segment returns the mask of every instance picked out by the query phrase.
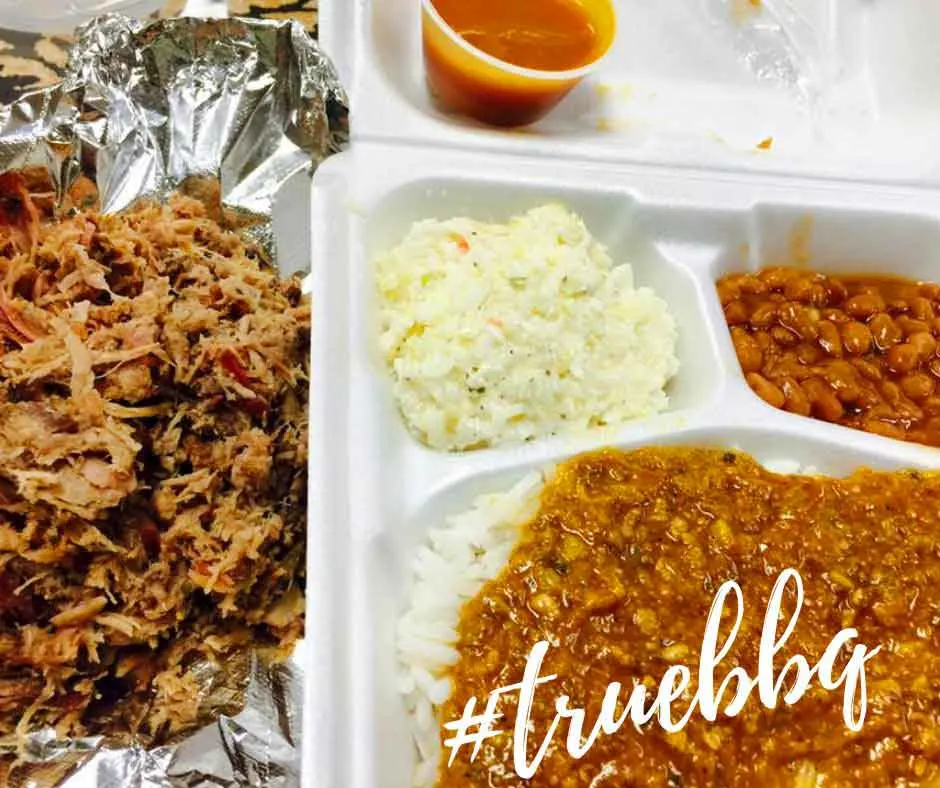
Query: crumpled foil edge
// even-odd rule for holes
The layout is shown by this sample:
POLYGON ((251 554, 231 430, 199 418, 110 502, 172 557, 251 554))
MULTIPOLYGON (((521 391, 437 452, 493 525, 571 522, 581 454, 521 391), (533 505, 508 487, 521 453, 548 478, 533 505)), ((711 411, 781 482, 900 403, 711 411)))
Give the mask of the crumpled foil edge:
POLYGON ((229 220, 266 244, 268 251, 275 253, 270 215, 277 190, 291 176, 346 148, 349 138, 347 97, 331 62, 298 22, 227 19, 178 18, 147 24, 115 13, 97 18, 79 28, 62 83, 32 92, 0 110, 0 173, 39 166, 50 174, 60 202, 78 177, 84 175, 96 182, 102 212, 118 212, 142 197, 161 198, 195 180, 218 182, 220 205, 229 220))

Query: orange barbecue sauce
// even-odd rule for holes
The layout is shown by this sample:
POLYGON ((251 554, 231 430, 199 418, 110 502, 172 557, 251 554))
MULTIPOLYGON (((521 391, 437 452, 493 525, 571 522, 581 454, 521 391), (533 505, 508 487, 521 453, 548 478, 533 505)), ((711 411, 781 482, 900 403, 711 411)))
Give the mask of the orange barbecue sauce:
POLYGON ((573 0, 502 0, 433 0, 434 7, 455 32, 473 46, 505 62, 525 68, 549 71, 563 71, 578 68, 591 61, 598 34, 593 20, 581 5, 573 0))
POLYGON ((428 83, 433 95, 446 108, 495 125, 524 125, 538 119, 571 90, 580 79, 562 78, 556 75, 588 66, 605 54, 614 37, 615 19, 610 0, 431 0, 432 7, 456 35, 473 48, 507 64, 542 73, 538 75, 519 74, 485 61, 472 51, 455 43, 425 8, 423 16, 424 51, 428 83))

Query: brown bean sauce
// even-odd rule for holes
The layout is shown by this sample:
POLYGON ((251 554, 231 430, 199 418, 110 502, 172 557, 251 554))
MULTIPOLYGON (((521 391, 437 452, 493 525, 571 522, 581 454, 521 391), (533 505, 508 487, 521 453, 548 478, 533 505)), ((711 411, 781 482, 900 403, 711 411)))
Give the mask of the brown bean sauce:
MULTIPOLYGON (((739 583, 744 595, 744 620, 724 665, 740 664, 754 677, 765 606, 778 574, 789 567, 799 570, 806 590, 803 610, 778 663, 799 652, 814 665, 837 632, 855 626, 862 643, 883 648, 866 666, 868 714, 861 732, 850 732, 842 717, 842 693, 822 690, 816 683, 795 705, 766 709, 754 692, 738 716, 708 722, 697 712, 680 733, 668 734, 655 721, 638 730, 628 723, 610 737, 601 737, 581 760, 572 760, 564 748, 565 729, 531 781, 518 778, 513 769, 511 734, 500 734, 486 743, 473 763, 465 746, 450 768, 442 762, 438 788, 500 787, 560 788, 817 786, 937 786, 940 782, 940 602, 935 589, 940 588, 940 475, 913 472, 881 473, 861 469, 848 479, 772 475, 746 455, 705 449, 649 448, 633 452, 603 451, 566 461, 543 490, 539 512, 524 528, 506 567, 461 610, 457 662, 449 672, 455 689, 439 715, 442 722, 457 719, 472 696, 481 710, 490 691, 520 680, 531 646, 545 638, 553 644, 540 673, 559 677, 536 692, 529 758, 548 730, 559 694, 587 711, 587 730, 595 720, 608 683, 642 681, 654 692, 666 669, 679 662, 692 668, 693 684, 677 705, 679 718, 697 686, 696 671, 707 614, 718 586, 731 578, 739 583)), ((502 702, 503 727, 512 731, 516 695, 502 702)), ((784 615, 793 611, 793 594, 784 597, 784 615)))
POLYGON ((798 269, 770 268, 754 273, 729 275, 718 281, 718 291, 735 349, 748 383, 757 394, 776 408, 897 439, 940 447, 940 317, 940 286, 892 277, 858 276, 835 277, 798 269))

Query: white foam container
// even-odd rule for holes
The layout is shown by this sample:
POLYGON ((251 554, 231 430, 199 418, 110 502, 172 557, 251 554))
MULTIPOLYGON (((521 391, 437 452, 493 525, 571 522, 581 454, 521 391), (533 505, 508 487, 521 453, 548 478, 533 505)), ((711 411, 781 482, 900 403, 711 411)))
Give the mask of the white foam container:
POLYGON ((449 514, 464 511, 480 492, 507 490, 528 471, 588 449, 678 443, 737 447, 763 460, 788 459, 831 475, 859 468, 940 467, 940 452, 773 410, 750 392, 736 360, 713 283, 722 273, 791 261, 794 242, 803 243, 815 270, 892 273, 940 281, 940 190, 940 156, 932 150, 940 120, 939 4, 933 0, 764 0, 761 20, 738 17, 747 0, 616 0, 620 22, 617 44, 601 70, 544 120, 525 131, 495 131, 436 113, 425 93, 420 44, 420 0, 325 0, 320 6, 320 36, 351 96, 353 147, 320 167, 313 188, 312 288, 314 296, 308 585, 308 648, 304 735, 304 785, 319 788, 409 788, 415 759, 404 705, 397 693, 395 626, 407 603, 415 547, 449 514), (378 328, 372 262, 377 252, 398 243, 416 219, 461 216, 498 221, 550 200, 560 200, 579 213, 616 262, 630 262, 639 284, 655 287, 679 321, 680 372, 669 388, 671 408, 660 416, 577 439, 550 439, 514 447, 458 454, 429 451, 406 432, 377 345, 378 328), (769 41, 770 70, 796 66, 790 78, 760 79, 746 49, 758 40, 769 41), (771 151, 755 147, 772 136, 771 151))
POLYGON ((528 471, 594 447, 681 444, 735 446, 762 459, 788 459, 828 474, 845 474, 860 466, 940 468, 940 452, 774 410, 751 393, 737 362, 713 283, 722 273, 789 261, 795 242, 803 245, 815 270, 892 273, 940 281, 940 192, 912 186, 873 186, 808 178, 563 160, 500 153, 360 140, 349 152, 330 159, 316 174, 313 198, 314 373, 311 400, 310 524, 308 642, 312 652, 306 695, 304 784, 321 788, 408 788, 414 763, 408 720, 396 687, 395 624, 407 604, 415 548, 446 515, 466 510, 479 492, 507 490, 528 471), (678 321, 681 370, 669 389, 671 408, 659 416, 576 439, 550 439, 512 447, 448 455, 425 448, 408 433, 396 409, 377 342, 377 314, 372 264, 377 252, 397 243, 417 218, 462 216, 499 221, 549 200, 560 200, 579 213, 616 262, 630 262, 640 285, 651 285, 669 304, 678 321))
POLYGON ((614 0, 619 18, 617 41, 599 73, 580 87, 542 122, 521 132, 496 131, 443 115, 433 110, 425 91, 420 38, 420 0, 327 0, 321 4, 319 35, 350 91, 354 139, 434 143, 462 148, 615 161, 642 161, 693 167, 707 166, 898 182, 940 178, 935 138, 940 119, 940 49, 935 45, 940 26, 940 5, 934 0, 761 0, 761 13, 754 13, 750 0, 614 0), (774 142, 769 152, 755 147, 770 136, 774 142))

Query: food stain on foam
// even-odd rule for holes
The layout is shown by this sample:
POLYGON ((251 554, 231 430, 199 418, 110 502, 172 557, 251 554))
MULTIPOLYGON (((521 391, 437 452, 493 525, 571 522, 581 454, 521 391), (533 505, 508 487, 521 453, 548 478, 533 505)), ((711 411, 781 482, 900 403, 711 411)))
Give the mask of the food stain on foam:
POLYGON ((756 145, 756 149, 762 151, 767 151, 771 150, 774 144, 774 140, 773 136, 768 136, 756 145))
POLYGON ((759 262, 762 267, 776 267, 804 269, 809 266, 812 258, 811 247, 814 222, 813 215, 805 214, 793 221, 788 233, 785 246, 774 243, 770 245, 771 251, 764 253, 759 262))
POLYGON ((626 100, 632 97, 634 90, 633 85, 622 83, 618 84, 614 84, 606 82, 600 82, 595 85, 595 91, 599 99, 606 99, 613 98, 622 100, 626 100))
POLYGON ((742 25, 752 21, 763 12, 763 7, 762 0, 732 0, 731 5, 731 14, 732 20, 735 24, 742 25))
POLYGON ((608 82, 599 82, 594 87, 594 93, 598 101, 600 114, 595 124, 598 131, 603 132, 620 132, 625 131, 632 125, 626 118, 617 116, 617 105, 625 103, 633 97, 633 86, 608 82))
POLYGON ((706 137, 712 141, 719 144, 724 146, 728 146, 728 141, 722 136, 717 132, 713 130, 708 130, 706 133, 706 137))
POLYGON ((623 106, 632 99, 634 93, 632 85, 601 82, 594 85, 594 92, 596 104, 596 111, 600 118, 596 122, 596 129, 601 132, 620 132, 625 131, 628 123, 625 119, 616 115, 624 110, 623 106))
POLYGON ((621 132, 627 130, 631 124, 624 118, 616 118, 600 117, 596 123, 596 129, 600 132, 604 133, 621 132))
POLYGON ((727 145, 728 141, 717 132, 713 129, 709 129, 709 130, 705 132, 705 136, 713 142, 716 142, 720 145, 727 145))
POLYGON ((794 224, 790 234, 789 244, 790 248, 790 259, 789 264, 794 267, 804 267, 809 264, 811 256, 810 249, 814 220, 812 216, 808 214, 802 217, 794 224))

